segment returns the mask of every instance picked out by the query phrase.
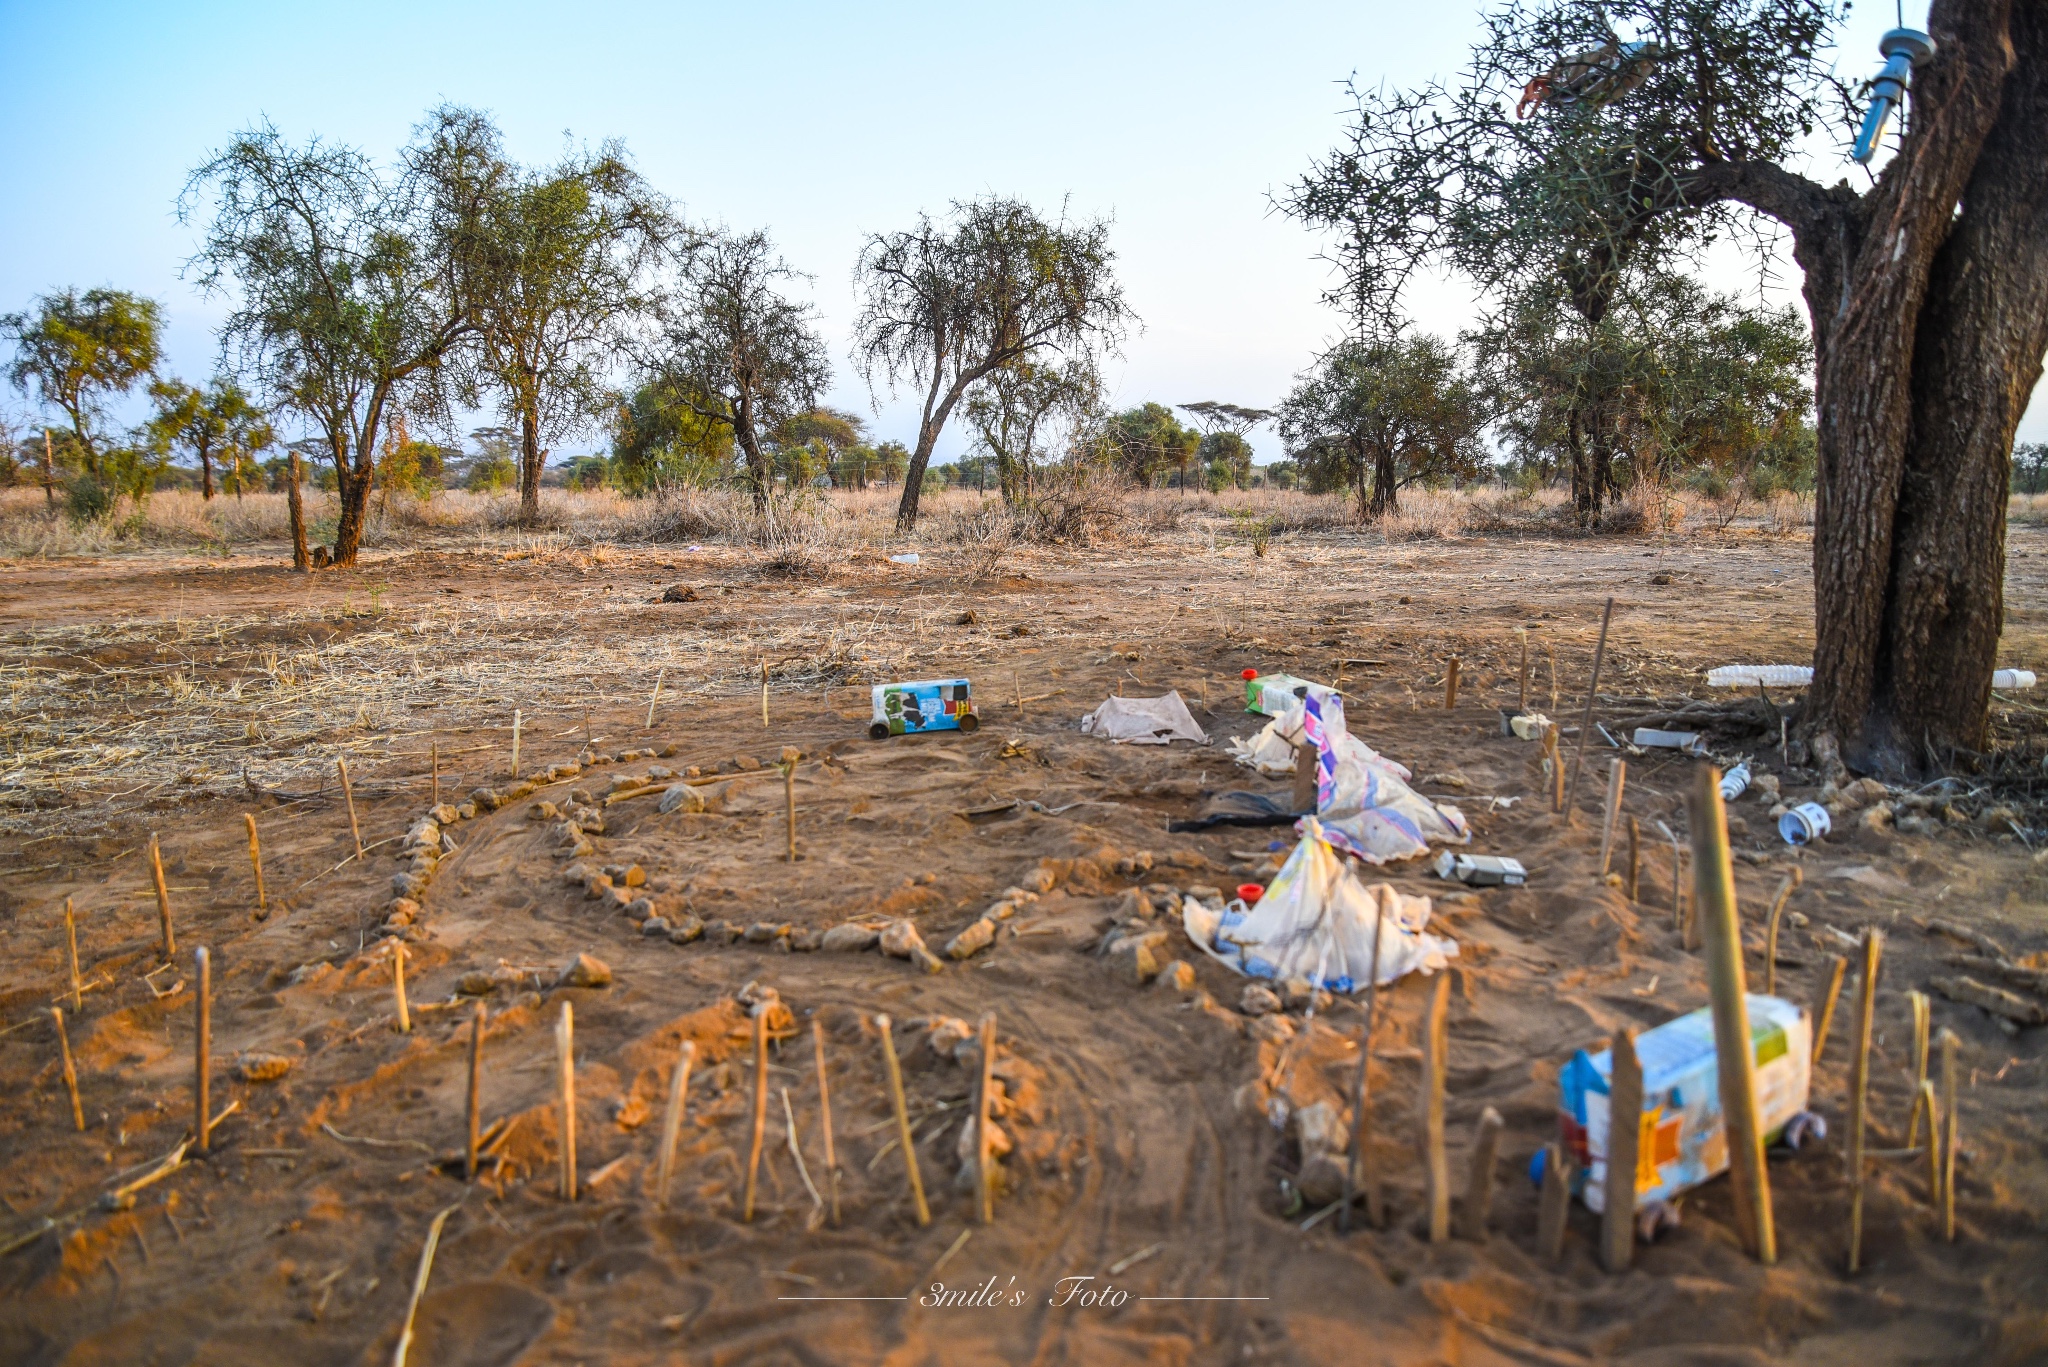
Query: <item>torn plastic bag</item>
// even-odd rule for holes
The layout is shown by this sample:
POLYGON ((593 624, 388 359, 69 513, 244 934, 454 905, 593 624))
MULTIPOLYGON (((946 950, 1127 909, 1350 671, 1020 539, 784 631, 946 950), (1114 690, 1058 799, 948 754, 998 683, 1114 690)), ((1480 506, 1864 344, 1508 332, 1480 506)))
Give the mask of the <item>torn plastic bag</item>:
POLYGON ((1177 691, 1171 691, 1164 696, 1153 698, 1110 697, 1081 720, 1081 731, 1119 743, 1167 744, 1174 740, 1187 740, 1206 745, 1208 737, 1191 715, 1177 691))
POLYGON ((1293 825, 1302 813, 1294 809, 1291 802, 1268 795, 1231 789, 1215 795, 1204 814, 1192 819, 1169 821, 1167 828, 1170 833, 1198 831, 1220 826, 1237 827, 1268 827, 1293 825))
POLYGON ((1431 843, 1466 843, 1471 835, 1460 810, 1433 802, 1414 792, 1405 781, 1410 771, 1382 758, 1350 736, 1345 728, 1341 698, 1310 695, 1304 699, 1303 733, 1318 749, 1318 812, 1329 843, 1363 860, 1375 864, 1425 855, 1431 843))
POLYGON ((1307 734, 1308 718, 1307 698, 1315 698, 1327 734, 1342 756, 1379 767, 1404 782, 1412 776, 1407 768, 1381 755, 1349 733, 1343 721, 1341 695, 1319 685, 1308 685, 1308 692, 1250 738, 1233 738, 1228 745, 1235 762, 1272 778, 1293 773, 1297 745, 1314 743, 1307 734))
POLYGON ((1183 900, 1183 925, 1190 938, 1208 954, 1248 977, 1300 981, 1347 994, 1364 987, 1371 969, 1375 921, 1380 925, 1379 983, 1390 983, 1412 971, 1434 972, 1459 953, 1456 942, 1424 933, 1431 911, 1430 898, 1403 895, 1387 884, 1363 885, 1337 855, 1314 817, 1303 818, 1307 831, 1255 907, 1247 911, 1210 909, 1191 897, 1183 900))

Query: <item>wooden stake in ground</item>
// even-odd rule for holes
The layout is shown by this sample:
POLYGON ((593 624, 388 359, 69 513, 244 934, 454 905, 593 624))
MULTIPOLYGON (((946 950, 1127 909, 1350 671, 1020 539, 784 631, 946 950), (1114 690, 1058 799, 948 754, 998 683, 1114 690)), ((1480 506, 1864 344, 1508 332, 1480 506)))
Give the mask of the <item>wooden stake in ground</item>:
POLYGON ((1538 1257, 1553 1263, 1561 1258, 1571 1195, 1572 1163, 1562 1144, 1553 1141, 1545 1145, 1544 1173, 1540 1190, 1537 1247, 1538 1257))
POLYGON ((1017 671, 1013 671, 1013 687, 1015 694, 1018 717, 1021 722, 1025 716, 1025 701, 1021 691, 1021 676, 1017 671))
POLYGON ((1450 974, 1439 972, 1426 1017, 1422 1065, 1422 1142, 1428 1215, 1428 1239, 1433 1243, 1445 1242, 1450 1234, 1450 1178, 1445 1146, 1444 1093, 1448 1057, 1447 1016, 1450 974))
POLYGON ((67 897, 64 904, 63 913, 67 938, 69 975, 69 980, 74 1014, 82 1012, 82 995, 73 904, 72 898, 67 897))
POLYGON ((1551 810, 1555 813, 1562 811, 1564 799, 1564 776, 1558 727, 1553 723, 1545 729, 1542 744, 1548 771, 1547 787, 1551 810))
POLYGON ((438 1212, 431 1223, 416 1273, 406 1315, 394 1353, 393 1367, 406 1367, 418 1308, 430 1276, 442 1231, 447 1219, 460 1206, 459 1202, 438 1212))
POLYGON ((1609 1122, 1601 1233, 1601 1262, 1610 1274, 1624 1271, 1631 1265, 1636 1234, 1635 1222, 1643 1091, 1643 1079, 1632 1030, 1625 1028, 1615 1034, 1612 1041, 1609 1098, 1609 1122))
POLYGON ((665 666, 658 671, 657 680, 651 695, 645 725, 647 729, 652 729, 656 706, 665 676, 665 666))
POLYGON ((1812 1063, 1817 1068, 1821 1060, 1837 1004, 1847 965, 1846 956, 1833 956, 1828 979, 1817 1004, 1812 1063))
POLYGON ((571 1002, 563 1001, 556 1030, 558 1061, 558 1101, 561 1112, 561 1139, 558 1193, 564 1201, 575 1201, 577 1192, 576 1126, 573 1048, 573 1012, 571 1002))
POLYGON ((752 1010, 753 1048, 755 1080, 750 1145, 745 1177, 743 1208, 743 1221, 752 1222, 755 1207, 759 1167, 764 1141, 768 1086, 766 1003, 756 1005, 752 1010))
MULTIPOLYGON (((523 717, 521 709, 515 709, 511 744, 510 767, 510 776, 516 780, 519 773, 521 736, 523 717)), ((588 727, 586 718, 586 734, 588 737, 588 727)))
POLYGON ((356 857, 361 858, 364 853, 364 846, 352 793, 352 787, 345 757, 337 755, 337 763, 341 785, 343 789, 353 837, 356 857))
POLYGON ((76 1131, 83 1132, 85 1127, 76 1074, 68 1040, 62 1007, 51 1007, 50 1012, 59 1045, 63 1079, 69 1098, 76 1131))
MULTIPOLYGON (((1908 996, 1913 1020, 1912 1056, 1914 1071, 1914 1090, 1905 1147, 1909 1149, 1918 1147, 1920 1126, 1923 1110, 1923 1097, 1928 1076, 1931 1012, 1931 999, 1923 992, 1911 991, 1908 996)), ((1933 1117, 1928 1118, 1932 1138, 1933 1117)))
POLYGON ((1445 691, 1445 711, 1453 710, 1456 704, 1459 682, 1459 675, 1461 662, 1459 657, 1453 655, 1448 662, 1445 691))
POLYGON ((989 1169, 991 1145, 989 1130, 991 1122, 993 1070, 996 1033, 996 1015, 991 1011, 984 1014, 979 1023, 980 1066, 976 1098, 975 1133, 975 1186, 979 1221, 983 1224, 993 1224, 993 1188, 989 1169))
POLYGON ((1758 1113, 1739 924, 1723 803, 1719 792, 1720 771, 1712 765, 1701 765, 1687 806, 1693 846, 1696 918, 1703 930, 1723 1109, 1738 1222, 1746 1248, 1766 1266, 1776 1262, 1774 1223, 1758 1113))
POLYGON ((1640 849, 1640 829, 1638 819, 1631 815, 1628 820, 1627 895, 1631 903, 1639 901, 1640 849))
POLYGON ((1609 870, 1626 778, 1626 761, 1617 755, 1610 759, 1607 792, 1603 817, 1599 875, 1603 881, 1609 870))
POLYGON ((764 657, 761 663, 761 701, 762 723, 765 730, 769 727, 769 663, 764 657))
POLYGON ((904 1155, 908 1182, 919 1226, 929 1226, 930 1216, 922 1185, 901 1078, 900 1066, 893 1045, 890 1016, 878 1014, 874 1019, 881 1041, 887 1075, 898 1131, 898 1142, 904 1155))
POLYGON ((1517 715, 1526 715, 1528 708, 1529 659, 1527 628, 1517 628, 1520 647, 1520 659, 1517 710, 1517 715))
POLYGON ((148 850, 149 860, 159 912, 161 947, 166 963, 175 957, 176 947, 167 888, 163 871, 158 837, 152 833, 148 850))
POLYGON ((1771 905, 1767 921, 1765 978, 1765 994, 1776 996, 1777 950, 1780 922, 1791 893, 1800 886, 1803 878, 1803 870, 1794 865, 1785 875, 1771 905))
POLYGON ((818 1083, 821 1124, 831 1223, 836 1228, 840 1221, 839 1194, 840 1177, 836 1154, 822 1022, 814 1019, 813 1032, 815 1063, 818 1083))
POLYGON ((1941 1161, 1941 1144, 1938 1121, 1937 1100, 1933 1082, 1924 1079, 1919 1085, 1916 1104, 1926 1111, 1929 1132, 1924 1151, 1927 1168, 1928 1196, 1930 1206, 1938 1212, 1941 1207, 1942 1180, 1941 1161))
POLYGON ((466 1100, 465 1181, 475 1181, 478 1169, 478 1155, 481 1123, 480 1104, 480 1085, 482 1046, 486 1022, 487 1008, 480 999, 475 1005, 470 1036, 466 1100))
POLYGON ((658 1208, 667 1209, 674 1166, 674 1156, 685 1105, 690 1075, 696 1049, 695 1042, 687 1040, 682 1043, 672 1076, 664 1114, 656 1183, 656 1199, 658 1208))
POLYGON ((786 861, 793 864, 797 861, 796 842, 796 814, 794 798, 794 762, 785 761, 781 766, 784 778, 786 809, 786 861))
POLYGON ((258 920, 267 914, 267 900, 263 877, 260 843, 257 824, 253 814, 245 813, 244 818, 247 831, 250 857, 256 894, 258 920))
POLYGON ((1484 1109, 1476 1130, 1470 1158, 1464 1203, 1460 1210, 1459 1235, 1474 1242, 1485 1242, 1494 1192, 1498 1141, 1504 1122, 1498 1111, 1489 1106, 1484 1109))
POLYGON ((211 1124, 209 1100, 210 1060, 210 955, 206 947, 195 950, 196 983, 195 1006, 195 1150, 203 1156, 210 1151, 210 1130, 211 1124))
POLYGON ((1319 791, 1318 750, 1314 745, 1296 744, 1294 782, 1291 796, 1292 810, 1296 813, 1311 813, 1317 810, 1319 791))
POLYGON ((1564 809, 1569 821, 1576 799, 1576 790, 1593 727, 1593 716, 1597 699, 1597 690, 1614 601, 1610 596, 1606 602, 1596 649, 1571 777, 1567 791, 1564 809))
POLYGON ((410 1033, 410 1019, 404 979, 405 950, 402 942, 393 940, 394 982, 394 999, 396 1018, 396 1028, 399 1033, 410 1033))
POLYGON ((1544 646, 1549 672, 1549 692, 1550 696, 1549 715, 1554 719, 1559 715, 1559 685, 1557 665, 1554 649, 1547 639, 1544 646))
POLYGON ((1348 1233, 1352 1206, 1361 1176, 1365 1179, 1369 1221, 1377 1228, 1381 1217, 1378 1182, 1366 1165, 1365 1150, 1370 1134, 1369 1112, 1369 1069, 1374 1033, 1378 970, 1385 913, 1381 910, 1375 916, 1364 1009, 1365 1021, 1359 1046, 1360 1054, 1352 1091, 1353 1124, 1344 1198, 1338 1217, 1341 1232, 1348 1233))
POLYGON ((1942 1238, 1952 1243, 1955 1238, 1955 1181, 1959 1124, 1957 1093, 1959 1068, 1958 1059, 1959 1038, 1945 1027, 1937 1041, 1941 1056, 1941 1113, 1942 1135, 1941 1206, 1942 1238))
POLYGON ((1851 1203, 1847 1268, 1851 1275, 1860 1270, 1866 1169, 1865 1149, 1870 1051, 1874 1017, 1875 989, 1883 943, 1883 932, 1866 928, 1863 937, 1863 963, 1860 977, 1850 1087, 1846 1155, 1851 1203))
POLYGON ((431 806, 436 807, 441 806, 440 776, 438 758, 438 740, 430 741, 431 802, 431 806))

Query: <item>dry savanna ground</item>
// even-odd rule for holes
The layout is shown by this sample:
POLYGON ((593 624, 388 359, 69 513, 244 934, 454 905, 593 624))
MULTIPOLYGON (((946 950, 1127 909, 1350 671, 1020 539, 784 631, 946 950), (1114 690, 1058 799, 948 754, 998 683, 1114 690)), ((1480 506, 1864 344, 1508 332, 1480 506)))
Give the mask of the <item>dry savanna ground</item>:
MULTIPOLYGON (((412 1363, 2019 1363, 2048 1359, 2048 1141, 2043 1033, 1936 994, 1933 1021, 1958 1037, 1959 1150, 1954 1241, 1944 1240, 1909 1135, 1910 993, 1940 978, 2005 971, 2018 1001, 2048 965, 2047 742, 2023 693, 2000 701, 1992 772, 1842 810, 1836 835, 1793 852, 1752 795, 1731 806, 1752 984, 1809 1005, 1867 927, 1886 933, 1872 1071, 1865 1269, 1845 1272, 1848 1009, 1838 1012, 1812 1102, 1835 1128, 1769 1164, 1781 1259, 1766 1269, 1743 1255, 1725 1179, 1687 1196, 1680 1222, 1616 1276, 1594 1258, 1595 1218, 1575 1204, 1561 1261, 1538 1257, 1536 1189, 1522 1175, 1553 1135, 1559 1067, 1577 1050, 1703 1004, 1704 969, 1672 919, 1672 858, 1693 761, 1665 752, 1630 757, 1624 812, 1644 831, 1637 895, 1598 876, 1599 806, 1610 752, 1595 734, 1571 820, 1552 815, 1535 747, 1501 735, 1498 708, 1516 701, 1520 629, 1532 643, 1534 704, 1575 726, 1604 600, 1616 599, 1595 718, 1618 733, 1640 719, 1703 717, 1718 757, 1747 755, 1799 797, 1819 779, 1780 752, 1763 702, 1714 698, 1704 668, 1732 661, 1804 662, 1812 650, 1809 544, 1785 519, 1680 517, 1662 532, 1578 538, 1471 516, 1388 535, 1270 499, 1266 555, 1216 500, 1151 512, 1087 546, 1013 545, 949 502, 909 541, 850 522, 764 550, 676 521, 541 533, 431 523, 380 539, 357 570, 291 574, 274 539, 75 544, 0 566, 0 1362, 313 1365, 391 1362, 432 1227, 440 1224, 408 1352, 412 1363), (1225 739, 1250 733, 1237 675, 1246 666, 1341 681, 1353 730, 1457 804, 1475 850, 1521 858, 1526 888, 1464 890, 1413 864, 1365 872, 1435 899, 1433 930, 1458 941, 1449 1010, 1448 1130, 1465 1236, 1432 1244, 1417 1153, 1420 1021, 1434 982, 1410 977, 1386 992, 1371 1060, 1368 1162, 1386 1190, 1382 1229, 1328 1219, 1304 1174, 1299 1128, 1271 1123, 1322 1102, 1345 1115, 1364 1017, 1351 999, 1274 1015, 1241 1012, 1243 984, 1178 930, 1172 899, 1266 879, 1279 830, 1170 831, 1226 788, 1287 787, 1232 767, 1225 739), (979 731, 871 741, 865 688, 877 680, 966 675, 976 688, 979 731), (1081 734, 1076 719, 1109 694, 1180 690, 1213 744, 1120 748, 1081 734), (993 1012, 997 1163, 992 1224, 977 1219, 966 1135, 979 1056, 966 1033, 993 1012), (225 1110, 207 1154, 166 1166, 193 1129, 196 950, 210 951, 214 1112, 225 1110), (887 1013, 931 1223, 920 1226, 905 1181, 875 1017, 887 1013), (1471 1238, 1463 1166, 1486 1108, 1503 1118, 1498 1187, 1471 1238), (758 1193, 742 1219, 757 1083, 747 1006, 773 992, 758 1193), (572 1007, 577 1190, 562 1193, 557 1022, 572 1007), (655 1199, 662 1119, 681 1045, 695 1048, 666 1209, 655 1199), (482 1002, 482 1166, 474 1185, 461 1172, 470 1034, 482 1002), (835 927, 907 924, 944 962, 934 973, 835 927), (1132 925, 1188 966, 1141 984, 1137 956, 1098 951, 1132 925), (1800 870, 1774 968, 1762 962, 1762 912, 1788 870, 1800 870), (959 961, 944 948, 998 899, 1011 903, 990 945, 959 961), (176 945, 166 960, 148 858, 158 840, 176 945), (84 1128, 75 1127, 51 1006, 63 1007, 84 1128), (416 858, 438 754, 439 858, 416 858), (262 836, 265 906, 258 910, 243 815, 262 836), (74 908, 81 982, 71 992, 63 913, 74 908), (397 1029, 394 957, 402 945, 410 1031, 397 1029), (777 761, 792 750, 796 860, 777 761), (663 813, 662 794, 682 776, 701 798, 663 813), (827 1165, 820 1050, 837 1162, 827 1165), (1457 705, 1443 706, 1451 657, 1462 672, 1457 705)), ((2047 534, 2016 525, 2003 664, 2042 664, 2047 534)))

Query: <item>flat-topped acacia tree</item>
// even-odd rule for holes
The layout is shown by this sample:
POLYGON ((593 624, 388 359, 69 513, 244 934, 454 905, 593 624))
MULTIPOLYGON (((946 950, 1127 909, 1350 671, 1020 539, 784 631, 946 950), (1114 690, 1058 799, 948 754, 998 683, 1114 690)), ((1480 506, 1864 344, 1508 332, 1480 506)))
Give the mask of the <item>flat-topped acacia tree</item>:
POLYGON ((1114 350, 1135 318, 1116 279, 1107 222, 1048 222, 1022 200, 993 197, 954 204, 946 222, 922 214, 913 229, 869 237, 855 268, 855 281, 863 299, 855 321, 854 364, 872 390, 910 384, 924 389, 918 436, 905 479, 897 521, 903 531, 915 528, 924 473, 946 422, 971 388, 1004 367, 1059 356, 1075 361, 1114 350))
POLYGON ((1986 747, 1991 678, 2003 621, 2004 528, 2013 438, 2048 349, 2048 8, 2041 0, 1934 0, 1927 24, 1937 50, 1914 74, 1909 116, 1894 153, 1862 190, 1796 171, 1823 130, 1851 133, 1861 97, 1835 80, 1824 50, 1844 12, 1833 0, 1546 0, 1495 10, 1460 82, 1408 92, 1361 92, 1348 140, 1289 193, 1284 206, 1310 223, 1336 229, 1342 300, 1363 317, 1389 315, 1409 274, 1424 265, 1450 266, 1497 296, 1540 273, 1555 273, 1591 322, 1598 320, 1624 270, 1680 259, 1719 236, 1756 231, 1766 219, 1790 232, 1813 331, 1818 448, 1815 679, 1801 723, 1821 762, 1903 777, 1986 747), (1613 41, 1618 28, 1657 45, 1657 60, 1590 99, 1544 101, 1524 120, 1514 106, 1566 57, 1613 41))

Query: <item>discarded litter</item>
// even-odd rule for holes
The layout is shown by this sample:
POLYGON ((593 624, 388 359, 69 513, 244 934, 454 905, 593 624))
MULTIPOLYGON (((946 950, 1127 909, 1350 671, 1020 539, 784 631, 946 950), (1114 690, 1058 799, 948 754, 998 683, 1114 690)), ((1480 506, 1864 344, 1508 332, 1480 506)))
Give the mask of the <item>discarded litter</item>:
POLYGON ((1412 971, 1434 972, 1459 953, 1456 942, 1425 933, 1431 910, 1430 898, 1404 895, 1387 884, 1363 885, 1336 853, 1315 818, 1304 819, 1305 833, 1255 906, 1243 911, 1208 906, 1192 897, 1183 898, 1183 926, 1190 939, 1210 955, 1239 973, 1255 978, 1304 981, 1316 987, 1346 993, 1364 988, 1371 969, 1375 921, 1379 926, 1379 983, 1390 983, 1412 971))
POLYGON ((1431 843, 1464 842, 1469 836, 1464 817, 1456 807, 1435 804, 1410 789, 1411 770, 1382 756, 1347 731, 1341 697, 1333 691, 1309 684, 1305 692, 1250 739, 1232 739, 1229 749, 1238 764, 1275 777, 1293 773, 1299 746, 1314 746, 1317 767, 1316 808, 1329 842, 1371 864, 1426 855, 1431 843))
POLYGON ((1674 749, 1693 756, 1705 756, 1707 751, 1703 737, 1699 733, 1660 730, 1651 728, 1637 728, 1632 735, 1633 745, 1643 749, 1674 749))
POLYGON ((1238 899, 1244 903, 1247 907, 1255 905, 1261 900, 1265 891, 1264 885, 1256 883, 1246 883, 1238 886, 1236 890, 1238 899))
MULTIPOLYGON (((1642 1108, 1636 1186, 1639 1206, 1670 1198, 1727 1170, 1728 1153, 1711 1008, 1704 1007, 1636 1036, 1635 1047, 1642 1069, 1642 1108)), ((1769 1142, 1806 1110, 1810 1085, 1811 1025, 1805 1010, 1778 998, 1749 993, 1746 998, 1750 1037, 1755 1055, 1755 1087, 1760 1126, 1769 1142)), ((1580 1193, 1589 1209, 1602 1210, 1610 1129, 1609 1098, 1612 1051, 1590 1055, 1581 1049, 1561 1070, 1560 1136, 1584 1175, 1580 1193)))
POLYGON ((1247 711, 1275 717, 1282 715, 1311 690, 1327 695, 1333 691, 1322 685, 1284 673, 1264 674, 1249 668, 1243 671, 1247 711))
POLYGON ((1525 867, 1513 857, 1468 855, 1446 850, 1441 852, 1433 867, 1437 877, 1477 886, 1519 886, 1525 883, 1527 875, 1525 867))
POLYGON ((980 723, 972 704, 970 681, 964 678, 917 681, 875 685, 872 690, 872 719, 868 734, 873 738, 945 730, 975 731, 980 723))
POLYGON ((1265 794, 1236 790, 1230 790, 1215 794, 1203 815, 1192 819, 1169 821, 1167 828, 1170 833, 1203 831, 1216 827, 1263 827, 1292 825, 1303 813, 1294 809, 1290 802, 1265 794))
POLYGON ((907 565, 916 565, 920 563, 920 557, 918 553, 905 553, 903 554, 893 554, 888 557, 892 563, 907 565))
POLYGON ((1175 740, 1186 740, 1201 744, 1208 743, 1208 736, 1195 721, 1177 691, 1170 691, 1165 695, 1153 698, 1111 697, 1080 720, 1081 732, 1121 743, 1148 744, 1168 744, 1175 740))
POLYGON ((1724 802, 1734 801, 1750 786, 1751 774, 1748 763, 1745 761, 1738 764, 1724 774, 1719 785, 1720 796, 1724 802))
MULTIPOLYGON (((1706 681, 1710 687, 1807 687, 1812 683, 1813 669, 1808 666, 1774 665, 1730 665, 1708 670, 1706 681)), ((1992 685, 1995 690, 2020 691, 2036 687, 2037 679, 2035 672, 2023 669, 2001 669, 1994 671, 1992 685)))
POLYGON ((1502 709, 1502 734, 1526 741, 1540 740, 1552 724, 1548 717, 1540 713, 1514 714, 1511 709, 1502 709))
POLYGON ((1831 828, 1831 815, 1823 805, 1809 802, 1799 805, 1784 813, 1779 819, 1780 834, 1789 845, 1802 846, 1827 835, 1831 828))

